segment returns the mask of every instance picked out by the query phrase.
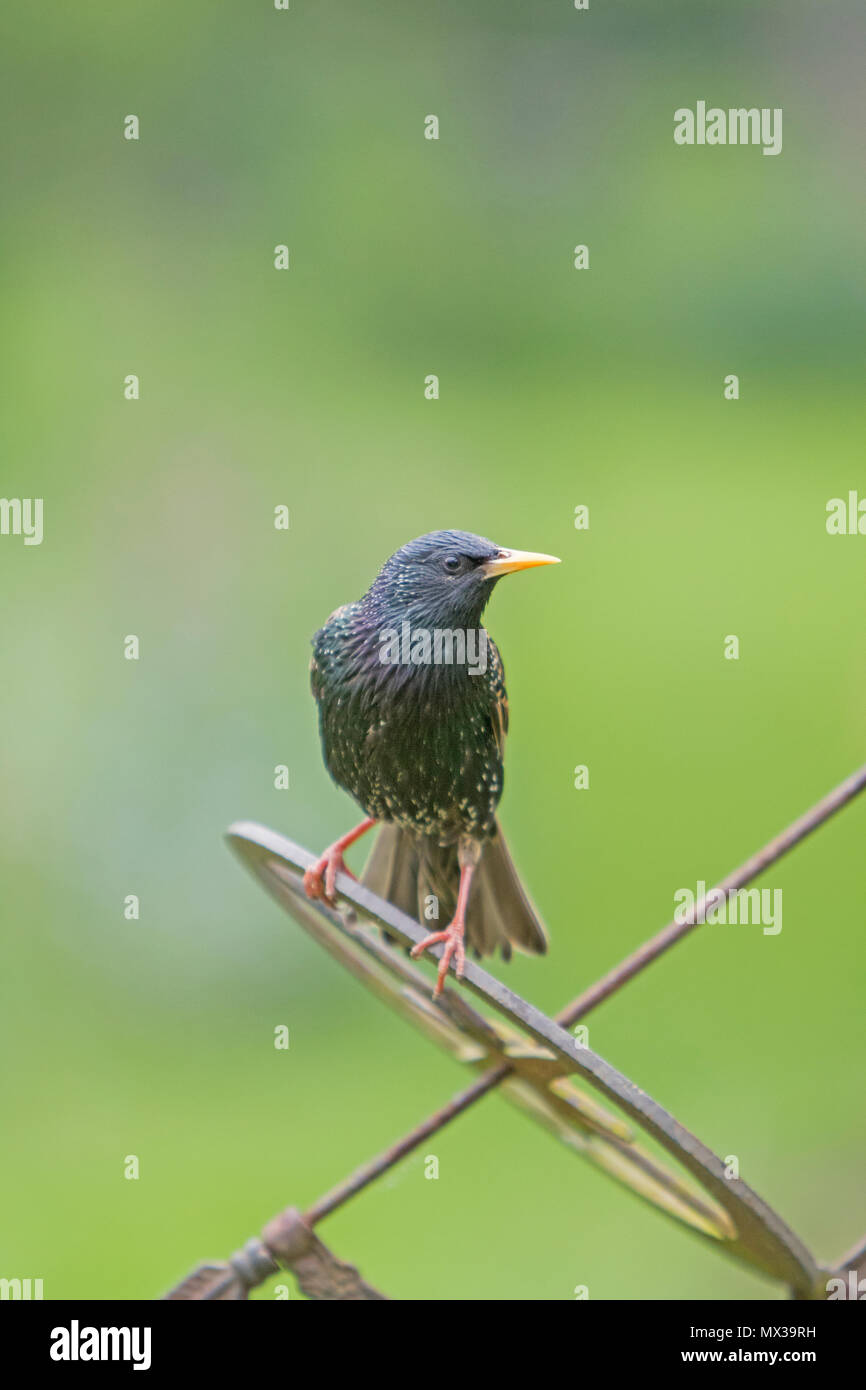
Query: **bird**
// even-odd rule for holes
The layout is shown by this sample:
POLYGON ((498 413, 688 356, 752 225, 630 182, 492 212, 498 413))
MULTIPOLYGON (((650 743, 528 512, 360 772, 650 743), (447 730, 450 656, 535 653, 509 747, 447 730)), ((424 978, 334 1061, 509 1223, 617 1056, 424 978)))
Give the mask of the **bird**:
POLYGON ((333 780, 353 796, 365 819, 330 845, 303 875, 306 896, 334 904, 337 873, 349 872, 343 854, 376 824, 381 828, 359 881, 418 922, 448 920, 410 950, 415 959, 436 944, 443 944, 433 998, 440 996, 453 959, 456 978, 462 980, 467 945, 478 958, 499 950, 506 961, 514 948, 537 955, 547 951, 547 932, 519 879, 496 816, 503 789, 503 757, 509 714, 502 659, 482 622, 483 612, 501 576, 560 562, 552 555, 504 548, 481 536, 459 530, 441 530, 417 537, 392 554, 360 600, 338 607, 312 638, 311 689, 317 705, 324 762, 333 780))

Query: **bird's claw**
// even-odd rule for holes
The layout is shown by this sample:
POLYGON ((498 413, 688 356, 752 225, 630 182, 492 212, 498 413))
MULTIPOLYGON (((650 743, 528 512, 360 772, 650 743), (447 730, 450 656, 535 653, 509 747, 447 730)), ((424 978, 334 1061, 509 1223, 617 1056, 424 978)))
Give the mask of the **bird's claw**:
POLYGON ((356 877, 344 862, 342 850, 336 846, 331 846, 324 853, 319 860, 305 871, 303 878, 303 885, 306 895, 312 899, 322 899, 331 906, 335 906, 336 898, 335 888, 337 874, 342 871, 355 880, 356 877))
POLYGON ((464 927, 461 923, 451 923, 447 929, 431 934, 411 949, 410 955, 412 959, 416 959, 433 945, 444 943, 445 947, 439 963, 436 985, 433 992, 434 1000, 441 995, 452 957, 455 957, 455 973, 458 980, 462 979, 465 964, 464 927))

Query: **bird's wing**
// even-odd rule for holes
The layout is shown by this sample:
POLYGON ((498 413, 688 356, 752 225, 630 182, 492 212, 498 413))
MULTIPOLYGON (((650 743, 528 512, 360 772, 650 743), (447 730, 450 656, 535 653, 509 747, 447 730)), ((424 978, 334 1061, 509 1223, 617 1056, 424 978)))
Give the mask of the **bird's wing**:
POLYGON ((341 605, 330 614, 325 626, 326 627, 335 619, 347 611, 352 605, 348 603, 341 605))
POLYGON ((314 697, 318 701, 322 692, 319 676, 319 669, 316 659, 315 651, 317 642, 332 622, 347 610, 351 605, 345 604, 340 606, 332 612, 323 627, 315 633, 312 640, 314 649, 309 668, 311 689, 314 697))
POLYGON ((494 734, 500 757, 504 755, 504 748, 509 722, 509 709, 504 676, 504 667, 499 652, 492 640, 488 638, 488 644, 490 656, 490 683, 493 700, 491 714, 494 734))

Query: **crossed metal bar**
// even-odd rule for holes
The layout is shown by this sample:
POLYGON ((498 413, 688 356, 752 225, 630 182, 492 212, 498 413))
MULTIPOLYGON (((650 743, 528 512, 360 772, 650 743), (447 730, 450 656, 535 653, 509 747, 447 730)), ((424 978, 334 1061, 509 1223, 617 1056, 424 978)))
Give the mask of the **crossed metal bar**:
POLYGON ((428 977, 403 952, 424 938, 424 928, 345 874, 337 875, 337 894, 345 910, 307 899, 300 880, 316 856, 267 828, 246 821, 232 825, 226 838, 243 863, 306 931, 372 991, 464 1063, 483 1071, 475 1083, 321 1198, 302 1217, 289 1208, 227 1264, 202 1266, 168 1295, 173 1298, 239 1298, 282 1266, 293 1269, 303 1289, 313 1298, 382 1298, 354 1270, 336 1259, 312 1232, 315 1225, 494 1088, 576 1151, 710 1243, 787 1286, 798 1299, 825 1299, 828 1276, 860 1267, 866 1257, 862 1243, 834 1267, 820 1265, 774 1210, 739 1178, 729 1177, 722 1161, 648 1095, 566 1030, 699 924, 706 906, 721 892, 737 892, 866 788, 865 765, 703 896, 684 920, 670 923, 551 1019, 473 962, 467 961, 462 986, 450 986, 432 1002, 428 977), (665 1150, 677 1166, 656 1156, 639 1142, 635 1128, 665 1150), (575 1075, 617 1108, 615 1112, 571 1080, 575 1075), (502 1018, 480 1012, 466 996, 468 991, 502 1018), (399 944, 385 940, 381 928, 399 944))

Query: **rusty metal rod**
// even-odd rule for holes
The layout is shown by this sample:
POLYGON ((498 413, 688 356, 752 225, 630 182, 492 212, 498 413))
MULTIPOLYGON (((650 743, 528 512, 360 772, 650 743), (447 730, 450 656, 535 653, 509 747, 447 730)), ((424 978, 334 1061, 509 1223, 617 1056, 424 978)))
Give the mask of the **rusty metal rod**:
POLYGON ((739 890, 787 853, 866 788, 866 765, 864 765, 741 865, 732 871, 702 898, 683 922, 672 921, 561 1011, 555 1018, 563 1027, 568 1027, 616 991, 700 923, 701 911, 712 894, 739 890))
POLYGON ((353 1172, 349 1177, 329 1191, 304 1213, 304 1222, 311 1227, 361 1190, 465 1110, 499 1084, 513 1070, 509 1064, 498 1064, 404 1136, 391 1147, 353 1172))

